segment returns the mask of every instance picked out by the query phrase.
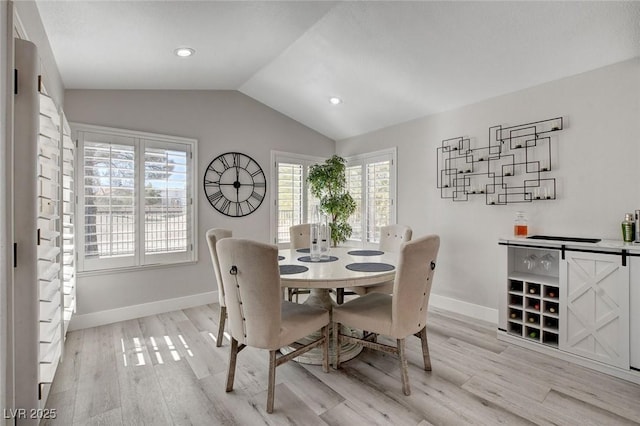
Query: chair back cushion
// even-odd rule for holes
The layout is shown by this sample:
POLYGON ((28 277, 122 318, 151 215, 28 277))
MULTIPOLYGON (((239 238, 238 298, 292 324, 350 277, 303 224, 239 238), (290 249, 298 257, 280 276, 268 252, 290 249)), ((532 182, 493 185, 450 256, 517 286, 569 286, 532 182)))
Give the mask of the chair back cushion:
POLYGON ((293 249, 305 248, 309 248, 311 244, 310 241, 310 226, 309 222, 304 224, 294 225, 289 228, 290 238, 290 248, 293 249))
POLYGON ((388 252, 399 252, 402 243, 410 241, 412 237, 412 230, 409 226, 395 224, 381 227, 379 249, 388 252))
POLYGON ((220 240, 217 244, 217 248, 225 294, 229 327, 232 336, 239 342, 251 346, 264 349, 270 349, 278 346, 281 326, 281 300, 280 277, 277 257, 278 253, 277 247, 262 243, 243 239, 227 238, 220 240))
POLYGON ((232 237, 232 231, 219 228, 214 228, 206 231, 206 238, 210 253, 216 280, 217 281, 219 301, 221 307, 226 306, 224 298, 224 290, 221 277, 219 263, 216 248, 216 244, 218 240, 232 237))
POLYGON ((440 242, 439 235, 430 235, 403 244, 400 251, 394 286, 392 305, 392 336, 407 336, 418 332, 425 326, 426 322, 428 304, 440 242))

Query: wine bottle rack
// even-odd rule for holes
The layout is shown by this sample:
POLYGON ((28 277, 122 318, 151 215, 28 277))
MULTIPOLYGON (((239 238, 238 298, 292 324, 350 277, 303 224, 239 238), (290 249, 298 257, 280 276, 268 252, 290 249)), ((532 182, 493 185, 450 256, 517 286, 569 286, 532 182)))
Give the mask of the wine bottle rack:
POLYGON ((500 125, 489 127, 489 146, 471 146, 471 139, 463 137, 445 139, 437 149, 437 185, 442 198, 454 201, 467 201, 472 197, 478 196, 483 197, 486 205, 499 205, 556 199, 557 193, 556 179, 548 175, 552 170, 552 134, 563 129, 563 117, 549 119, 507 127, 500 125))
POLYGON ((559 297, 559 263, 558 255, 555 251, 530 249, 511 248, 509 259, 509 271, 507 285, 507 333, 534 342, 552 346, 557 348, 559 343, 560 318, 559 313, 560 302, 559 297))

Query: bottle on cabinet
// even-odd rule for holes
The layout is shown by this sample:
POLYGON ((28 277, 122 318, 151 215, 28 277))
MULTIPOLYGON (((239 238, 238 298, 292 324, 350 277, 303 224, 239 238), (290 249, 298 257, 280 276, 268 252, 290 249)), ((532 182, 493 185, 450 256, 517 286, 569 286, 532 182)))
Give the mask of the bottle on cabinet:
POLYGON ((516 213, 516 218, 514 224, 514 237, 526 237, 528 234, 528 223, 526 218, 525 213, 520 211, 516 213))
POLYGON ((630 213, 627 213, 624 220, 621 225, 622 230, 623 242, 633 242, 635 237, 635 228, 634 215, 630 213))

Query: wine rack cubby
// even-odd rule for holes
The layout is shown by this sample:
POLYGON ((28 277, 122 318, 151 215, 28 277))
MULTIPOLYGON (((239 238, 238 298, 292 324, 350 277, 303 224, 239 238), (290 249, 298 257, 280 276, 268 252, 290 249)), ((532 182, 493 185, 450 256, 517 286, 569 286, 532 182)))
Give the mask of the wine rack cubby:
POLYGON ((510 248, 509 265, 509 273, 507 285, 507 333, 517 336, 528 341, 558 347, 560 326, 559 313, 559 260, 557 251, 528 248, 510 248))

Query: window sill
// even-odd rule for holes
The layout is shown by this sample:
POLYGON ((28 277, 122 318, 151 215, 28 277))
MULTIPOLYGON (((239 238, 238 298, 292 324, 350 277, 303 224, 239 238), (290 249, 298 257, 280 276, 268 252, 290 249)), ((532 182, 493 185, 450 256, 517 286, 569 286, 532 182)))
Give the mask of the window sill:
POLYGON ((187 261, 171 263, 154 264, 137 266, 133 266, 117 268, 111 268, 78 272, 76 277, 81 278, 102 275, 108 275, 122 273, 141 272, 154 269, 161 269, 194 265, 197 263, 197 259, 187 261))

